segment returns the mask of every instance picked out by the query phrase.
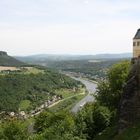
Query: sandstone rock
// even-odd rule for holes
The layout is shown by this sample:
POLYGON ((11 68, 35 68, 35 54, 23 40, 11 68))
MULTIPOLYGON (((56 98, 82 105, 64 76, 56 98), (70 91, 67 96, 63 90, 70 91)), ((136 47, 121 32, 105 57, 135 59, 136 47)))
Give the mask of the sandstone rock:
POLYGON ((132 58, 131 64, 131 68, 129 73, 127 82, 124 88, 120 104, 119 109, 119 132, 120 132, 137 121, 138 120, 140 120, 140 57, 137 58, 133 59, 132 58))
POLYGON ((4 56, 7 55, 7 52, 1 51, 0 52, 0 56, 4 56))

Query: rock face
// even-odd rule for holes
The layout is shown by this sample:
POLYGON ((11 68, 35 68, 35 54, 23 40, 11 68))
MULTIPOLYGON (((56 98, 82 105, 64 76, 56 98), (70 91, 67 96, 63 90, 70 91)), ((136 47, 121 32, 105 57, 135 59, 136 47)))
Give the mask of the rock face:
POLYGON ((121 100, 119 110, 119 132, 120 132, 124 129, 138 120, 140 120, 140 57, 136 58, 131 60, 131 68, 129 73, 127 82, 124 88, 124 89, 121 100))
POLYGON ((26 64, 22 62, 20 62, 20 61, 15 59, 15 58, 8 55, 7 52, 1 51, 0 52, 0 66, 21 66, 26 64))
POLYGON ((7 52, 1 51, 0 52, 0 56, 4 56, 7 55, 7 52))

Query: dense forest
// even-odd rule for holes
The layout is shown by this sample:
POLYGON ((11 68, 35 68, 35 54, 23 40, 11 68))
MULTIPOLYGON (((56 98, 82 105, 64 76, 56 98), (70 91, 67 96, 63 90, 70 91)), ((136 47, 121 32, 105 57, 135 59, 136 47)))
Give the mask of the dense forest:
POLYGON ((57 112, 53 112, 49 110, 43 111, 39 116, 35 117, 34 122, 34 132, 29 132, 24 122, 16 120, 6 122, 2 124, 0 131, 0 135, 3 140, 26 140, 24 139, 31 140, 135 140, 139 140, 140 136, 139 122, 134 126, 130 127, 120 134, 118 134, 118 108, 120 100, 122 94, 123 86, 126 81, 129 69, 129 61, 124 61, 116 64, 112 66, 108 72, 105 80, 101 81, 98 85, 96 96, 96 101, 93 103, 89 103, 84 106, 77 114, 73 114, 67 110, 61 110, 57 112), (131 131, 131 136, 130 134, 131 131))
POLYGON ((0 75, 0 111, 18 111, 20 103, 23 101, 29 101, 30 103, 30 107, 27 109, 29 110, 34 108, 42 103, 47 99, 56 94, 55 91, 55 90, 60 89, 69 89, 78 88, 79 85, 83 85, 81 83, 70 78, 64 75, 58 73, 54 71, 47 69, 48 70, 44 70, 44 73, 40 73, 32 74, 34 73, 24 74, 20 73, 0 75))

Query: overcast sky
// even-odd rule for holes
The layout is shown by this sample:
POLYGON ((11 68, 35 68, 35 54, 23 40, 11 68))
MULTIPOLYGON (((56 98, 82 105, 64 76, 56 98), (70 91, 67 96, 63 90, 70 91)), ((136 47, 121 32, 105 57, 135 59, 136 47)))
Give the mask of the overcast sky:
POLYGON ((137 29, 140 28, 140 0, 0 0, 0 50, 7 51, 11 55, 20 55, 41 54, 39 53, 48 54, 94 54, 103 53, 117 53, 132 52, 132 39, 134 36, 137 29))

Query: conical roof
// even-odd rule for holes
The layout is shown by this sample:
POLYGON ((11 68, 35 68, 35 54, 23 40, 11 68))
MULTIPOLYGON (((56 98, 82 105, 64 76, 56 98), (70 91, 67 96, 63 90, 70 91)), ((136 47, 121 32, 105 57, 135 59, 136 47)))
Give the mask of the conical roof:
POLYGON ((135 34, 134 39, 140 39, 140 29, 138 29, 136 35, 135 34))

